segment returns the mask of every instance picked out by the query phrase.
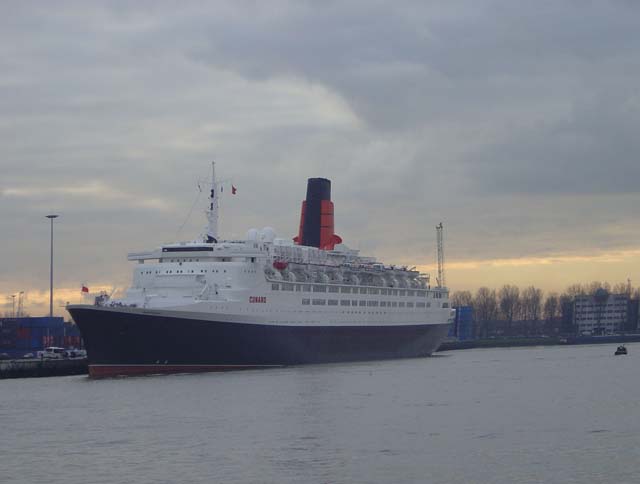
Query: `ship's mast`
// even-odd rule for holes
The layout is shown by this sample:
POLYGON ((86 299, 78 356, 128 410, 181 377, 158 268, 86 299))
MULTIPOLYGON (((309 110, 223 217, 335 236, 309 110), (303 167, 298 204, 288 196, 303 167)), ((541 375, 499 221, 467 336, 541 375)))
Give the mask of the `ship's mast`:
POLYGON ((438 287, 446 287, 444 263, 445 263, 444 256, 443 226, 441 221, 440 224, 436 226, 437 240, 437 256, 438 270, 437 283, 438 287))
POLYGON ((207 215, 208 223, 205 240, 209 243, 217 243, 218 239, 218 213, 219 209, 218 202, 218 197, 215 174, 215 162, 212 162, 212 176, 209 203, 207 210, 207 215))

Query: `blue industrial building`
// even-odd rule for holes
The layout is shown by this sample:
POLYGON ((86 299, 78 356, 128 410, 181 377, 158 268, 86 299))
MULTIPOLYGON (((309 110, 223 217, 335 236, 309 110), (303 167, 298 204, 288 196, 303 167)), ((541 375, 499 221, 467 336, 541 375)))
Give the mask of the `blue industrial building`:
POLYGON ((50 346, 82 348, 82 342, 79 330, 75 324, 67 322, 61 317, 22 317, 18 318, 8 318, 0 319, 0 353, 5 353, 12 357, 20 357, 28 353, 34 353, 50 346))
POLYGON ((451 325, 448 336, 451 338, 455 338, 462 341, 474 339, 473 307, 468 306, 462 306, 458 307, 455 307, 456 313, 454 324, 451 325))

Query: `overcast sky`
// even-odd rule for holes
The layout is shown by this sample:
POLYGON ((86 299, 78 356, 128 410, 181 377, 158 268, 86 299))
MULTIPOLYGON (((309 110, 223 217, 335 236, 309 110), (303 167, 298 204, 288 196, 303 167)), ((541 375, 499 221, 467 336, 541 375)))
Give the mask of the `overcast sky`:
POLYGON ((198 236, 205 222, 200 202, 184 223, 197 194, 196 182, 207 177, 211 160, 216 160, 219 177, 233 182, 239 194, 222 199, 221 230, 224 236, 243 237, 249 227, 273 226, 281 237, 295 236, 307 177, 330 177, 336 206, 336 230, 347 244, 390 263, 431 266, 435 259, 435 224, 445 222, 449 285, 455 290, 512 282, 559 290, 563 284, 592 278, 640 283, 640 82, 640 3, 632 1, 447 1, 437 2, 289 2, 285 1, 177 2, 4 2, 0 19, 0 260, 0 306, 12 292, 28 291, 33 313, 44 312, 48 284, 49 226, 44 215, 51 211, 62 214, 56 222, 56 277, 60 302, 76 296, 82 282, 94 287, 127 285, 131 275, 126 253, 198 236))

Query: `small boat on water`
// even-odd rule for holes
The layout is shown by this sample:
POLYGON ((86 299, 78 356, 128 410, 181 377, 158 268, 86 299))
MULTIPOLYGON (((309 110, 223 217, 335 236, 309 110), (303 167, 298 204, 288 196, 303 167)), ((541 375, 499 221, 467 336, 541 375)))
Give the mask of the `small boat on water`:
POLYGON ((623 345, 619 345, 621 346, 618 346, 615 352, 615 355, 627 355, 627 350, 625 346, 623 345))

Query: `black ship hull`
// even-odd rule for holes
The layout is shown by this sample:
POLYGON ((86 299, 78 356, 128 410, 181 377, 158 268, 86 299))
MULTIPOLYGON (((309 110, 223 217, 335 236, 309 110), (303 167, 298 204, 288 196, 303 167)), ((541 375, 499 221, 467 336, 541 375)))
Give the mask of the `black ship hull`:
POLYGON ((366 326, 341 326, 277 325, 202 320, 136 312, 118 311, 86 306, 68 308, 80 330, 88 353, 90 377, 209 371, 321 363, 403 358, 428 356, 435 351, 447 334, 449 324, 366 326))

